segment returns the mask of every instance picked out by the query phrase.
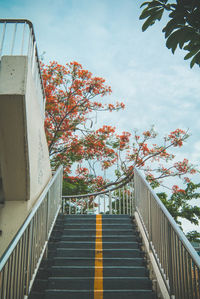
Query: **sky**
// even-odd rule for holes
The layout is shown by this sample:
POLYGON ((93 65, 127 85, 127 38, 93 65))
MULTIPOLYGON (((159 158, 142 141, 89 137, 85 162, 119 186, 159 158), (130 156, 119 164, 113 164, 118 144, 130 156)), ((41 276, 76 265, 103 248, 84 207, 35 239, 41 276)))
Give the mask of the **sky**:
MULTIPOLYGON (((188 130, 191 135, 183 149, 176 151, 177 155, 180 159, 187 158, 196 165, 200 165, 200 140, 199 136, 200 120, 199 114, 200 108, 200 74, 198 66, 190 69, 188 61, 183 61, 184 53, 179 50, 174 55, 166 48, 164 37, 161 31, 162 21, 143 33, 141 29, 142 21, 138 19, 141 12, 140 5, 143 1, 136 0, 35 0, 0 0, 0 18, 25 18, 33 22, 39 54, 45 53, 44 58, 46 62, 55 60, 62 64, 72 61, 76 61, 80 63, 95 75, 100 76, 106 79, 107 84, 111 85, 113 92, 109 98, 109 102, 122 101, 126 104, 125 112, 105 113, 98 117, 99 123, 116 126, 119 131, 133 131, 136 127, 140 131, 146 130, 153 125, 161 137, 177 128, 188 130)), ((200 181, 198 175, 195 181, 200 181)))

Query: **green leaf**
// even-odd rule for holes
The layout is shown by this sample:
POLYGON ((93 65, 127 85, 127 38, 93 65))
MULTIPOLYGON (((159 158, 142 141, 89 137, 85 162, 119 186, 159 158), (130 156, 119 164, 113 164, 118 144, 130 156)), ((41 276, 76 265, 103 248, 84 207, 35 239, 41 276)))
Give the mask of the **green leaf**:
POLYGON ((198 52, 194 57, 191 62, 190 65, 191 69, 194 65, 195 64, 196 64, 200 65, 200 52, 198 52))
POLYGON ((165 38, 166 38, 171 34, 173 30, 177 28, 177 24, 176 20, 172 19, 172 21, 171 19, 163 29, 162 32, 165 32, 165 38))
POLYGON ((156 7, 156 6, 160 8, 162 7, 163 9, 163 5, 158 1, 151 1, 153 2, 149 3, 148 7, 151 8, 152 7, 156 7))
POLYGON ((139 18, 140 20, 143 19, 147 18, 147 17, 155 15, 156 13, 160 8, 153 8, 151 9, 145 9, 142 13, 139 18))
POLYGON ((142 3, 140 7, 141 8, 144 6, 149 4, 151 2, 147 1, 143 3, 142 3))
POLYGON ((172 50, 173 55, 176 49, 178 44, 182 47, 183 42, 184 44, 184 38, 187 42, 188 39, 187 38, 185 39, 183 32, 183 28, 179 29, 173 32, 168 38, 166 44, 167 47, 172 50))
POLYGON ((187 27, 183 27, 185 28, 181 28, 180 31, 181 33, 179 39, 179 47, 182 49, 185 43, 191 40, 191 29, 187 27))
POLYGON ((190 51, 186 56, 185 54, 184 60, 188 60, 189 59, 193 56, 199 51, 200 51, 200 46, 199 45, 195 47, 197 48, 195 49, 192 51, 190 51))
POLYGON ((148 27, 154 24, 156 20, 160 20, 162 17, 162 16, 164 9, 159 9, 161 10, 157 11, 157 13, 152 16, 149 17, 145 22, 142 27, 142 31, 144 32, 148 27))

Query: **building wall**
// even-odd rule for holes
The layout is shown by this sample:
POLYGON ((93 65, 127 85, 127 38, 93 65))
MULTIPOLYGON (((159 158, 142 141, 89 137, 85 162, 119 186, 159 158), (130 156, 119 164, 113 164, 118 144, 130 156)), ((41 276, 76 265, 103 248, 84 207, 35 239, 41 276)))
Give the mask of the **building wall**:
POLYGON ((1 58, 0 71, 0 162, 4 201, 4 205, 0 209, 0 229, 2 232, 0 236, 0 256, 1 256, 27 217, 45 187, 51 178, 51 173, 49 157, 42 116, 40 106, 42 99, 38 99, 38 94, 29 64, 27 56, 5 56, 1 58))

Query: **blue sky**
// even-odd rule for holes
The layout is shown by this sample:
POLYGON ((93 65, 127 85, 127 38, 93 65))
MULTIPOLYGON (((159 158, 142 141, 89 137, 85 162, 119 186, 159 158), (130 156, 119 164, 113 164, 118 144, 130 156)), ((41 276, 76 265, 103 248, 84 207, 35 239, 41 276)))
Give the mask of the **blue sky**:
POLYGON ((30 19, 34 25, 38 47, 40 54, 45 51, 45 61, 54 60, 63 63, 76 60, 85 68, 97 75, 104 77, 111 86, 113 91, 109 101, 119 100, 124 102, 127 109, 123 112, 104 114, 98 118, 99 122, 117 126, 120 131, 127 130, 131 132, 136 128, 142 131, 154 124, 156 129, 161 136, 177 128, 188 129, 192 135, 184 148, 178 154, 179 159, 188 158, 195 164, 199 164, 200 154, 200 140, 199 136, 200 120, 199 114, 200 108, 200 77, 199 68, 195 67, 191 70, 188 62, 183 60, 184 53, 178 50, 174 56, 165 46, 165 41, 161 29, 160 23, 143 33, 141 29, 142 23, 139 19, 141 1, 129 0, 39 0, 32 1, 28 0, 0 0, 0 18, 23 18, 30 19))

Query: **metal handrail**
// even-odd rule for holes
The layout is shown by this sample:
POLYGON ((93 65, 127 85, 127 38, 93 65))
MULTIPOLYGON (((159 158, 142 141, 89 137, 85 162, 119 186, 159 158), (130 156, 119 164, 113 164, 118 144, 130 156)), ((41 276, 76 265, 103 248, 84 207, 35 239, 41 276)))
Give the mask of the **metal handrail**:
POLYGON ((84 214, 91 213, 95 214, 99 213, 120 214, 124 214, 133 215, 134 211, 134 207, 133 188, 133 180, 131 180, 125 183, 120 183, 116 186, 112 188, 97 192, 84 194, 72 195, 68 195, 62 196, 62 209, 63 213, 72 214, 70 213, 77 214, 77 213, 84 214), (128 190, 132 190, 129 193, 128 190), (101 199, 103 195, 103 200, 101 199))
POLYGON ((182 298, 180 299, 200 298, 200 258, 175 221, 168 211, 146 180, 136 168, 134 171, 135 203, 136 212, 138 213, 151 249, 157 262, 161 275, 162 275, 171 298, 182 298))
MULTIPOLYGON (((17 49, 15 55, 24 55, 24 51, 26 51, 25 56, 28 56, 31 65, 33 76, 37 85, 39 80, 39 83, 43 99, 43 109, 44 111, 45 99, 45 94, 42 77, 40 65, 40 61, 38 53, 34 29, 33 25, 31 21, 26 19, 0 19, 0 25, 3 25, 1 38, 0 39, 0 60, 3 55, 9 55, 14 56, 14 49, 17 49), (19 24, 25 25, 21 29, 21 37, 16 38, 18 33, 17 29, 19 24), (28 26, 29 31, 26 41, 25 38, 26 25, 28 26), (6 29, 8 24, 15 25, 9 32, 9 27, 7 31, 6 29), (9 48, 8 44, 9 40, 11 44, 9 48), (38 65, 35 70, 35 64, 38 65), (12 41, 10 40, 12 37, 12 41)), ((36 89, 38 92, 38 87, 36 89)))
POLYGON ((24 296, 29 294, 34 278, 39 267, 40 262, 45 251, 47 244, 49 238, 56 219, 61 207, 62 181, 62 175, 63 171, 62 166, 60 166, 51 180, 46 187, 24 223, 3 255, 0 260, 0 298, 8 299, 13 298, 24 298, 24 296))

